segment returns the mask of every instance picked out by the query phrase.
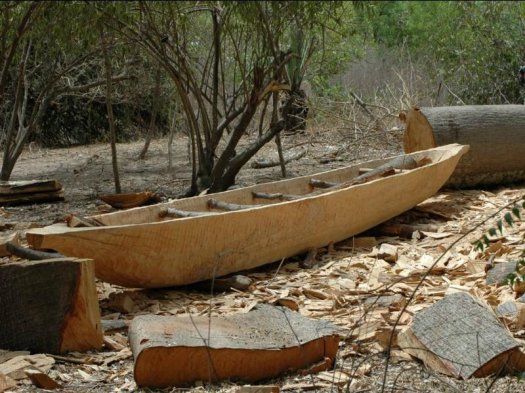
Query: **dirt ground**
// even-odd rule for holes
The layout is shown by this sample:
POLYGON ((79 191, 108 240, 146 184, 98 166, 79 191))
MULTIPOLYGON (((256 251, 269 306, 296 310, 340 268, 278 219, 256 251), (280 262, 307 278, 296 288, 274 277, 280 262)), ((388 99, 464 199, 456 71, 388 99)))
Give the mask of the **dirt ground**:
MULTIPOLYGON (((336 367, 342 374, 338 380, 327 379, 326 375, 316 374, 303 376, 293 372, 263 384, 279 385, 282 391, 331 391, 368 392, 384 391, 391 392, 522 392, 525 386, 516 376, 492 377, 462 381, 437 374, 414 359, 393 356, 386 369, 386 355, 373 339, 357 329, 363 316, 363 295, 347 292, 343 283, 349 280, 367 282, 378 260, 373 250, 352 248, 351 240, 319 251, 315 268, 304 270, 297 263, 303 256, 286 260, 279 272, 276 264, 243 273, 255 281, 247 292, 225 292, 212 296, 197 286, 157 290, 129 290, 98 281, 97 286, 103 320, 127 323, 136 315, 147 313, 163 315, 206 314, 222 315, 246 311, 256 303, 271 303, 284 295, 294 298, 304 316, 327 319, 351 332, 342 340, 336 367), (122 298, 131 300, 131 307, 122 307, 122 298), (315 297, 312 293, 325 293, 327 298, 315 297)), ((97 197, 114 192, 109 146, 105 144, 52 150, 36 148, 26 150, 15 168, 12 179, 21 180, 50 178, 60 181, 64 187, 66 201, 58 203, 0 208, 0 223, 12 223, 15 227, 5 232, 61 221, 68 212, 83 216, 112 210, 97 197)), ((376 236, 375 242, 395 244, 404 260, 418 261, 424 254, 435 258, 448 246, 504 203, 523 194, 524 186, 513 186, 494 190, 444 191, 425 203, 398 218, 400 222, 432 224, 437 226, 442 235, 421 239, 376 236)), ((138 389, 133 379, 133 358, 127 344, 126 328, 107 330, 105 347, 101 352, 73 353, 55 361, 47 374, 63 385, 66 392, 89 392, 151 391, 147 389, 138 389)), ((380 141, 357 139, 350 134, 335 131, 283 137, 284 151, 307 150, 305 157, 287 164, 288 177, 304 175, 347 165, 354 162, 394 155, 401 151, 398 134, 380 135, 380 141)), ((118 145, 120 170, 123 192, 155 191, 165 198, 174 198, 190 185, 190 172, 186 142, 183 137, 177 137, 173 144, 174 162, 172 170, 168 169, 167 139, 154 140, 145 160, 135 160, 143 142, 118 145)), ((421 295, 417 303, 431 303, 443 297, 451 281, 462 280, 461 284, 473 291, 491 292, 480 280, 468 280, 469 274, 461 267, 452 271, 445 270, 431 276, 433 288, 441 288, 437 296, 421 295)), ((244 185, 281 179, 280 168, 252 169, 249 164, 238 176, 238 185, 244 185)), ((508 246, 499 258, 515 257, 523 247, 523 224, 507 235, 502 244, 508 246)), ((163 391, 236 391, 242 383, 232 382, 210 385, 204 381, 189 389, 167 389, 163 391)), ((471 257, 473 239, 482 235, 484 227, 470 234, 455 247, 463 259, 471 257)), ((276 157, 275 144, 270 143, 255 158, 276 157)), ((15 391, 37 391, 29 380, 21 380, 15 391)), ((512 330, 515 338, 521 340, 525 338, 523 327, 512 330)), ((397 292, 406 298, 410 294, 406 288, 397 292)), ((483 261, 486 256, 479 254, 476 260, 483 261)))

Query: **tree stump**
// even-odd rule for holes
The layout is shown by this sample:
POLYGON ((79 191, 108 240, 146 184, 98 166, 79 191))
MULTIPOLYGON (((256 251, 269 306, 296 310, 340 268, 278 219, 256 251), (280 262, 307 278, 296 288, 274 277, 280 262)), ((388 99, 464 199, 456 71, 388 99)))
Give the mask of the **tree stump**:
POLYGON ((100 348, 102 344, 102 333, 98 300, 95 285, 94 264, 93 260, 65 258, 36 261, 13 262, 0 266, 0 348, 12 350, 26 350, 43 353, 61 353, 69 351, 80 351, 100 348))

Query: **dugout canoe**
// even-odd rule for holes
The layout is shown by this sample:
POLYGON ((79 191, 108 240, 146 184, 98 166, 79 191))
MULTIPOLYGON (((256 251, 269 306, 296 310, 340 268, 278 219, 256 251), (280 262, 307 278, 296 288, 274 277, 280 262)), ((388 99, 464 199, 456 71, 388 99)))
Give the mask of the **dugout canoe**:
POLYGON ((96 276, 103 281, 123 286, 148 288, 184 285, 252 268, 348 238, 383 222, 411 208, 436 193, 450 177, 462 155, 468 150, 468 146, 453 144, 393 158, 372 161, 316 174, 243 188, 210 195, 204 195, 155 205, 88 217, 80 222, 96 223, 101 226, 69 227, 63 223, 27 231, 27 242, 35 249, 53 249, 65 255, 95 259, 96 276), (376 168, 360 176, 362 168, 376 168), (416 163, 414 169, 398 169, 411 167, 404 163, 416 163))

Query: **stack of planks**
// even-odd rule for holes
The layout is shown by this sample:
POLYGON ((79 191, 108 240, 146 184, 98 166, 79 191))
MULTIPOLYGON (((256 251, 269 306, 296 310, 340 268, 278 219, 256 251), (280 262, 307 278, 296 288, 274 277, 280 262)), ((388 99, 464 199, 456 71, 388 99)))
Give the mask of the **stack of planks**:
POLYGON ((0 206, 7 206, 29 204, 39 202, 51 202, 64 200, 62 185, 57 180, 32 180, 28 181, 0 181, 0 206))

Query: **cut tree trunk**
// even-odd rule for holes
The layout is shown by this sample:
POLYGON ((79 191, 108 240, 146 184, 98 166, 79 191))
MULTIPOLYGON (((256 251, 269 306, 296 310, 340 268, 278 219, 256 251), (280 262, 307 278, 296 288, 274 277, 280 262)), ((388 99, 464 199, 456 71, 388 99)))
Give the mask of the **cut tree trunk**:
POLYGON ((29 350, 33 352, 54 353, 61 353, 69 351, 81 351, 101 348, 103 342, 98 301, 95 285, 94 264, 92 260, 68 258, 61 258, 38 261, 9 263, 0 266, 0 348, 14 350, 29 350))
POLYGON ((237 379, 251 382, 275 377, 285 372, 305 367, 328 358, 329 366, 335 361, 341 331, 329 322, 321 320, 308 319, 286 308, 260 305, 248 313, 241 313, 226 317, 214 317, 210 318, 206 316, 182 317, 144 315, 135 318, 130 325, 129 334, 130 345, 135 359, 134 376, 137 386, 155 388, 189 386, 196 381, 210 382, 237 379))
POLYGON ((458 378, 465 379, 472 377, 486 377, 503 371, 522 372, 525 368, 525 357, 520 348, 521 344, 509 334, 508 330, 498 319, 492 310, 469 294, 460 292, 449 295, 431 306, 415 314, 413 324, 398 335, 398 344, 407 353, 422 360, 427 366, 435 371, 458 378))
POLYGON ((400 119, 405 122, 406 126, 404 137, 404 149, 406 153, 422 150, 452 143, 470 145, 470 151, 463 156, 447 185, 455 187, 468 187, 491 186, 525 180, 525 105, 487 105, 485 106, 467 106, 424 108, 414 108, 400 114, 400 119))

